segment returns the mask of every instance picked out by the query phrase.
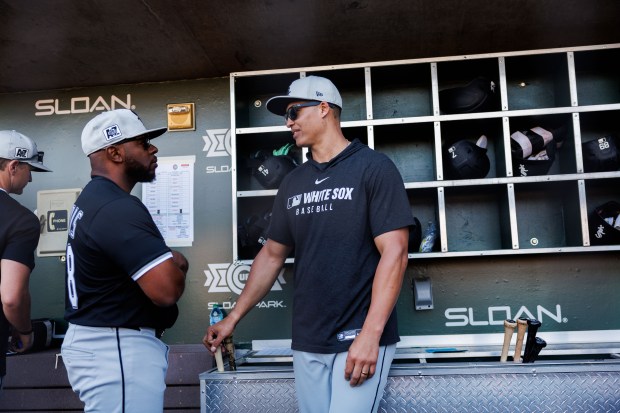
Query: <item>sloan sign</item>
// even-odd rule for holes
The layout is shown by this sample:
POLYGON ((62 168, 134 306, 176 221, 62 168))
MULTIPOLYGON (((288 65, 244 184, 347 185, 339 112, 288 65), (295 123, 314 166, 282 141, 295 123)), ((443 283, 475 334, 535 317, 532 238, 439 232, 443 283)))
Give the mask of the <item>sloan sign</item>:
POLYGON ((99 111, 106 111, 123 108, 128 109, 136 109, 131 103, 131 95, 127 94, 124 98, 113 95, 108 97, 100 96, 93 98, 86 96, 78 97, 74 97, 68 100, 52 99, 43 99, 35 101, 35 116, 40 116, 63 115, 89 113, 99 111))
POLYGON ((537 304, 535 314, 526 307, 522 306, 515 312, 508 306, 493 306, 481 311, 476 311, 472 308, 450 308, 446 309, 444 314, 447 320, 445 327, 479 326, 496 325, 502 325, 505 319, 516 319, 523 316, 529 318, 536 318, 541 321, 546 320, 552 320, 558 323, 565 323, 569 321, 562 315, 561 307, 558 303, 552 311, 537 304))

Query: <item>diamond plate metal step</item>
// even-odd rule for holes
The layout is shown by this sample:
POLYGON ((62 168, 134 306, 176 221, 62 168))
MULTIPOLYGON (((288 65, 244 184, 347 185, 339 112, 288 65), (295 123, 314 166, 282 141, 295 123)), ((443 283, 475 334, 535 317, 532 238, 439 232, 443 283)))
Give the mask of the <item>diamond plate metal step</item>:
MULTIPOLYGON (((379 411, 385 413, 427 412, 431 413, 458 412, 568 412, 572 413, 589 412, 620 413, 620 361, 606 360, 581 362, 552 362, 541 364, 488 363, 480 364, 469 363, 423 364, 393 366, 379 411)), ((205 413, 281 413, 297 412, 292 366, 245 366, 235 372, 206 372, 200 375, 201 387, 201 411, 205 413)))

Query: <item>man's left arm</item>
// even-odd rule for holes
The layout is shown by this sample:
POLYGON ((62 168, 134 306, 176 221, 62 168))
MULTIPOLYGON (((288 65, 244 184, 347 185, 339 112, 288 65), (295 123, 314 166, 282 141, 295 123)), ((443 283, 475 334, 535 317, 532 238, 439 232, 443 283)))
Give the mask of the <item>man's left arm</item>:
POLYGON ((375 243, 381 255, 374 279, 372 289, 371 304, 361 332, 355 339, 349 349, 345 370, 345 379, 349 380, 352 386, 359 385, 368 377, 374 376, 379 350, 379 343, 385 326, 392 312, 400 294, 404 274, 408 261, 408 242, 409 230, 407 226, 399 229, 382 234, 375 238, 375 243), (361 374, 368 372, 368 376, 361 374))

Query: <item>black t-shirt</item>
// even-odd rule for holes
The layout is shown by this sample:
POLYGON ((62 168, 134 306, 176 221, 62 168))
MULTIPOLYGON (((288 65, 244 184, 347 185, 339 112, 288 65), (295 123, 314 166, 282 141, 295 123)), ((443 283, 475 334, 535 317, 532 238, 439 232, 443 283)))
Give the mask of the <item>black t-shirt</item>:
MULTIPOLYGON (((40 226, 36 216, 29 210, 21 205, 4 191, 0 189, 0 259, 5 259, 15 261, 28 266, 31 270, 35 267, 34 252, 38 244, 40 233, 40 226)), ((9 324, 3 312, 4 311, 0 311, 0 377, 5 375, 6 371, 6 362, 5 358, 7 350, 9 324)))
POLYGON ((102 327, 149 327, 162 329, 172 327, 178 315, 178 306, 159 307, 152 303, 136 282, 147 271, 172 256, 147 209, 138 198, 127 193, 110 180, 102 177, 94 177, 86 186, 76 201, 71 214, 67 247, 67 268, 65 318, 69 322, 80 325, 102 327))
MULTIPOLYGON (((274 204, 268 238, 295 248, 292 349, 317 353, 334 353, 346 351, 365 320, 370 304, 373 280, 380 256, 373 239, 384 233, 412 225, 413 218, 401 175, 388 157, 373 150, 356 140, 330 162, 319 164, 311 158, 288 175, 279 188, 274 204)), ((394 344, 399 341, 395 309, 386 324, 380 345, 394 344)))

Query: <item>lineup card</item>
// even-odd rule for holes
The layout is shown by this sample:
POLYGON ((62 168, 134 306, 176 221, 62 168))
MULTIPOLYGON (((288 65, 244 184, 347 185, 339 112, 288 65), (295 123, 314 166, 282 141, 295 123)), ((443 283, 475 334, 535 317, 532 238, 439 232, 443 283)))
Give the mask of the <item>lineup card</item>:
POLYGON ((158 157, 158 167, 156 171, 156 179, 150 183, 143 183, 142 190, 142 201, 148 209, 165 240, 167 245, 171 247, 191 246, 194 238, 194 213, 193 204, 194 172, 195 156, 181 156, 179 157, 158 157))

